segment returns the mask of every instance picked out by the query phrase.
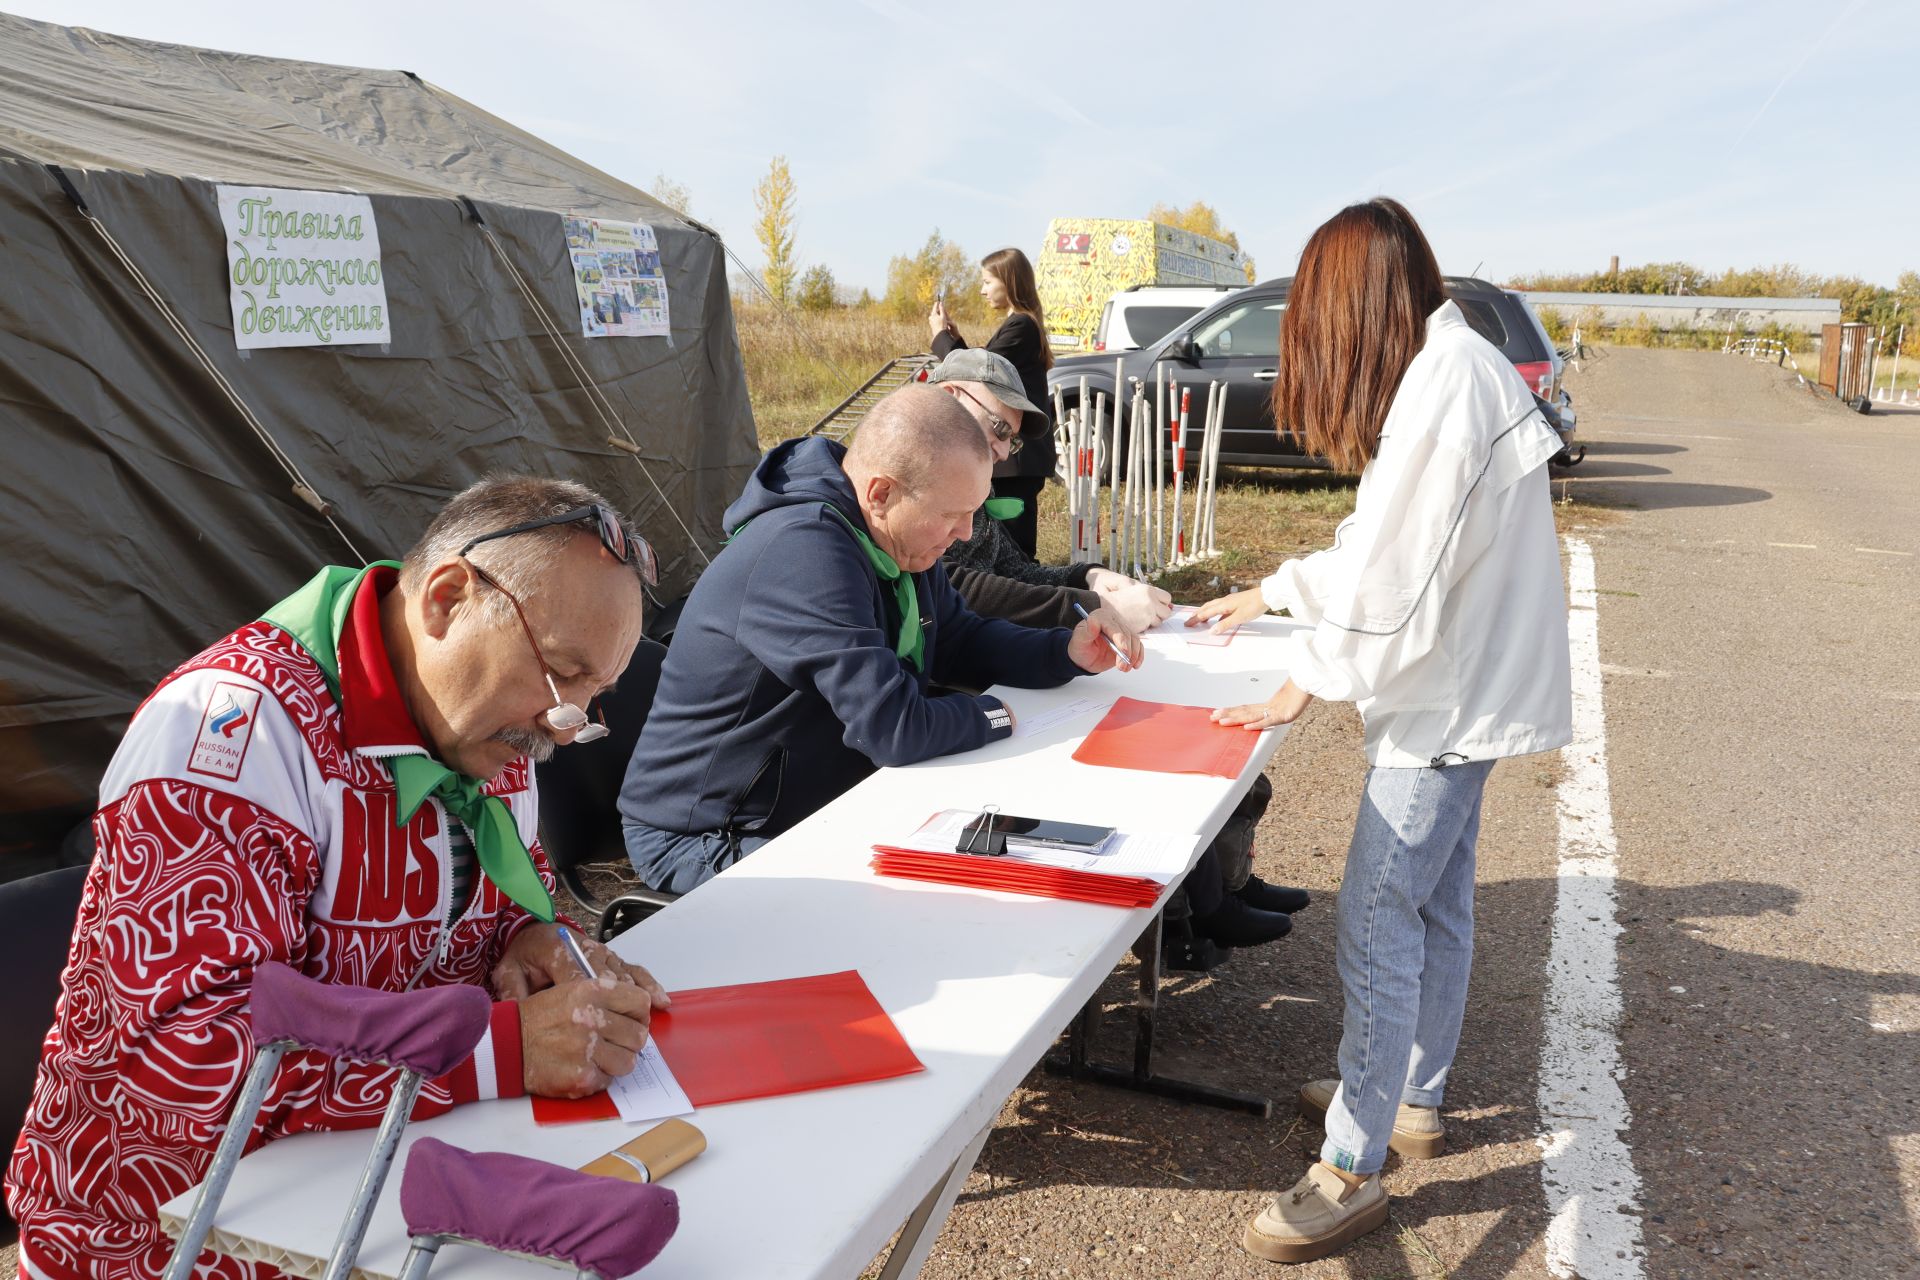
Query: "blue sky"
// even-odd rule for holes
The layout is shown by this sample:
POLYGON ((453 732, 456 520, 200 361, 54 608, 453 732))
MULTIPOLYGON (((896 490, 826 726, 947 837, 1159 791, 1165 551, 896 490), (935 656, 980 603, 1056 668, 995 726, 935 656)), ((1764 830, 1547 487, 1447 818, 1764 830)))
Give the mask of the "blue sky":
POLYGON ((24 16, 154 39, 317 61, 407 68, 644 188, 662 173, 691 189, 694 214, 718 228, 757 267, 751 192, 773 155, 786 155, 799 185, 797 251, 802 263, 825 262, 843 284, 881 289, 889 257, 915 249, 935 226, 975 257, 1008 243, 1035 252, 1051 216, 1141 217, 1155 201, 1213 203, 1267 276, 1288 273, 1311 228, 1343 204, 1383 192, 1405 200, 1424 224, 1447 271, 1507 275, 1682 258, 1708 270, 1782 262, 1889 283, 1920 260, 1920 5, 1907 0, 1837 0, 1829 5, 1622 0, 1598 4, 919 4, 893 0, 810 0, 806 3, 363 3, 204 3, 198 0, 0 0, 24 16))

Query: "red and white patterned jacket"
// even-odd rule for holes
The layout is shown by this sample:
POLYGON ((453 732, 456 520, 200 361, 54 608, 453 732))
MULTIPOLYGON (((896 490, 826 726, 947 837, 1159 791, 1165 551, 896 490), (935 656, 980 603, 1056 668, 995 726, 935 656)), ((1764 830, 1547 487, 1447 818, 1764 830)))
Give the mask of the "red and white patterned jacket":
MULTIPOLYGON (((365 578, 339 639, 340 701, 334 700, 319 666, 285 631, 261 621, 239 629, 171 673, 138 710, 103 780, 94 828, 97 845, 30 1108, 6 1177, 9 1205, 21 1228, 21 1276, 42 1280, 160 1275, 172 1249, 155 1222, 157 1207, 199 1183, 254 1055, 246 1007, 254 966, 275 959, 317 979, 399 992, 413 985, 484 984, 514 933, 532 919, 476 871, 473 901, 449 930, 448 814, 430 798, 405 828, 395 828, 395 787, 379 756, 423 745, 400 694, 378 630, 378 600, 395 578, 388 568, 365 578)), ((281 1063, 247 1149, 293 1133, 377 1124, 399 1073, 293 1051, 281 1063)), ((423 1089, 413 1117, 434 1116, 461 1102, 522 1093, 518 1009, 497 1002, 488 1037, 465 1065, 423 1089)), ((538 845, 532 769, 519 759, 487 788, 507 801, 550 889, 552 878, 538 845)), ((276 1271, 207 1255, 203 1275, 264 1280, 276 1271)))

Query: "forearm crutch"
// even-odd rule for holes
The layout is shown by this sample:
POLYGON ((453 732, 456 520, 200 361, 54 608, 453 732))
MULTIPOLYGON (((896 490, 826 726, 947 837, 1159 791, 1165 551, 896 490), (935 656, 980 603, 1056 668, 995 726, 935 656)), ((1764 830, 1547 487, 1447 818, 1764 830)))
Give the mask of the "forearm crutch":
POLYGON ((398 1067, 401 1073, 325 1272, 326 1280, 344 1280, 351 1270, 421 1084, 446 1073, 470 1056, 488 1027, 491 998, 478 986, 458 985, 395 993, 317 982, 278 962, 267 962, 254 971, 249 1012, 257 1053, 165 1274, 166 1280, 189 1280, 283 1056, 292 1049, 313 1049, 340 1059, 398 1067))
POLYGON ((424 1136, 412 1145, 401 1183, 400 1204, 412 1243, 398 1280, 424 1280, 442 1247, 454 1242, 574 1270, 589 1280, 618 1280, 643 1268, 661 1252, 680 1224, 677 1194, 662 1186, 588 1174, 512 1154, 470 1152, 424 1136))

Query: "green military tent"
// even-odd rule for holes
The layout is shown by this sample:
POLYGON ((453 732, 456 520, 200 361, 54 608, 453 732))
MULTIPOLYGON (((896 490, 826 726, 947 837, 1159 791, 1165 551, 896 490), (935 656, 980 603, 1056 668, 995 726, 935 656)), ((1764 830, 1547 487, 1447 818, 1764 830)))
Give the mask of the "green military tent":
POLYGON ((91 810, 97 781, 139 699, 172 667, 286 593, 320 565, 403 553, 445 497, 490 471, 549 473, 590 483, 619 504, 660 551, 668 597, 684 591, 720 541, 719 516, 756 459, 755 436, 726 284, 724 248, 715 232, 412 73, 329 66, 146 42, 0 15, 0 772, 0 879, 40 868, 49 849, 91 810), (237 349, 219 184, 358 193, 370 199, 384 274, 386 341, 237 349), (652 227, 671 309, 668 336, 586 338, 563 218, 572 214, 652 227))

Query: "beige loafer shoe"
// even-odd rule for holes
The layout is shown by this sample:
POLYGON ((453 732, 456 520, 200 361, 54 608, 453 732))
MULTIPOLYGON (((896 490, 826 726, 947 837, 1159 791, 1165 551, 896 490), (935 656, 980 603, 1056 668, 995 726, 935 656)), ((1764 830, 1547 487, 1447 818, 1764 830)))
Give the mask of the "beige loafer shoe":
MULTIPOLYGON (((1399 1107, 1388 1144, 1389 1149, 1408 1159, 1430 1159, 1442 1154, 1445 1142, 1445 1133, 1437 1108, 1420 1107, 1402 1103, 1399 1107)), ((1340 1082, 1336 1078, 1311 1081, 1299 1091, 1300 1106, 1323 1120, 1340 1082)))
POLYGON ((1325 1257, 1387 1221, 1389 1203, 1377 1172, 1355 1188, 1324 1162, 1316 1162, 1292 1189, 1276 1198, 1246 1227, 1242 1246, 1251 1254, 1272 1262, 1297 1263, 1325 1257))

